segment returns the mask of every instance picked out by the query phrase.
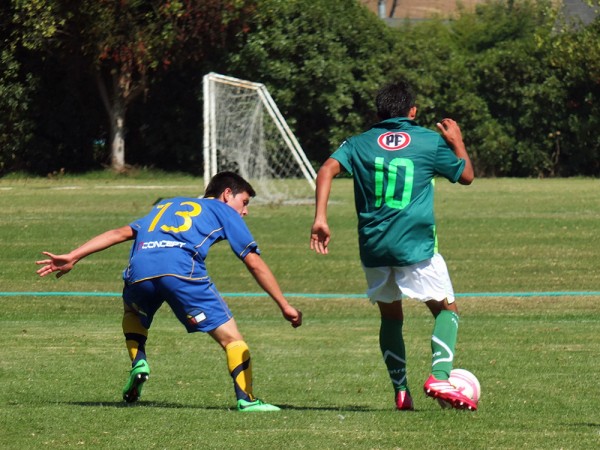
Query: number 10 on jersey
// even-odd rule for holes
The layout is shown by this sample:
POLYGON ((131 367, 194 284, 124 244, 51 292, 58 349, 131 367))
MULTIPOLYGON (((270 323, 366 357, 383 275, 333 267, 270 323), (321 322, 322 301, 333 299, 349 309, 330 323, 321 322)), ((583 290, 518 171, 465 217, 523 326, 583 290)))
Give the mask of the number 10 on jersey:
POLYGON ((375 160, 375 207, 378 208, 384 204, 391 208, 398 209, 403 209, 409 204, 411 199, 414 180, 414 164, 411 159, 403 158, 394 158, 386 166, 384 157, 377 157, 375 160), (404 177, 399 176, 399 170, 404 170, 404 177), (401 195, 397 199, 397 193, 401 195), (399 182, 403 185, 397 186, 399 182), (384 193, 384 185, 386 186, 384 193))

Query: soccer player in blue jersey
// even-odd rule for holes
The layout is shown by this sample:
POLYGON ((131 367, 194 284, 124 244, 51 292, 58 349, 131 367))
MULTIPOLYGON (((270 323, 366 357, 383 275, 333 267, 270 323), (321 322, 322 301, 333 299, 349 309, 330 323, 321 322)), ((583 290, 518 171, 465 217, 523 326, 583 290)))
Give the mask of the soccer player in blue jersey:
POLYGON ((210 247, 221 240, 227 240, 234 254, 242 261, 264 291, 270 295, 280 309, 284 317, 295 328, 302 324, 302 313, 287 302, 274 275, 261 257, 259 249, 242 218, 248 214, 248 205, 255 192, 251 185, 239 175, 231 172, 221 172, 213 177, 207 187, 203 198, 176 197, 160 201, 149 214, 125 226, 100 234, 68 254, 60 255, 43 252, 48 258, 36 262, 42 266, 37 272, 42 277, 57 271, 57 278, 69 272, 78 261, 91 254, 126 241, 133 240, 128 267, 123 271, 124 285, 123 293, 124 311, 122 326, 132 366, 129 378, 123 390, 123 397, 126 402, 135 402, 140 397, 143 385, 148 379, 150 371, 146 355, 146 339, 155 314, 163 302, 167 302, 179 320, 190 333, 199 331, 207 333, 225 349, 227 363, 234 385, 238 410, 246 412, 261 411, 278 411, 278 407, 264 402, 254 396, 252 388, 252 368, 249 350, 227 305, 208 276, 205 260, 210 247))
POLYGON ((448 380, 453 361, 459 318, 451 282, 444 259, 437 251, 437 245, 433 206, 434 177, 441 176, 454 183, 470 184, 474 177, 472 165, 464 144, 459 126, 452 119, 443 119, 437 126, 440 133, 418 126, 414 120, 417 112, 413 91, 406 82, 396 82, 383 87, 377 94, 376 105, 380 122, 364 133, 347 139, 320 168, 317 178, 315 219, 311 231, 311 248, 320 254, 327 254, 330 234, 327 218, 327 205, 333 178, 343 170, 353 175, 358 227, 360 256, 368 287, 367 294, 371 302, 378 305, 381 317, 379 341, 382 355, 394 388, 396 408, 400 410, 414 410, 406 375, 406 354, 402 331, 403 323, 402 298, 412 298, 425 303, 435 318, 432 340, 432 373, 423 387, 427 395, 447 402, 457 409, 476 409, 476 404, 451 385, 448 380))

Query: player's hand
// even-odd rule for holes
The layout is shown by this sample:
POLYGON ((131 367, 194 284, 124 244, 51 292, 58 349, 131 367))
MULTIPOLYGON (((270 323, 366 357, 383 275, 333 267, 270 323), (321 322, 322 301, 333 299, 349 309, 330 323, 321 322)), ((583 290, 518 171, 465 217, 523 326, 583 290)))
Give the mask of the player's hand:
POLYGON ((68 255, 55 255, 51 253, 47 252, 42 252, 42 254, 46 255, 49 259, 40 260, 36 261, 36 265, 42 265, 44 266, 35 272, 41 277, 43 277, 52 273, 57 272, 56 277, 59 278, 69 272, 73 267, 75 263, 68 255))
POLYGON ((291 323, 292 327, 296 328, 302 325, 302 321, 303 315, 301 311, 291 306, 289 306, 282 311, 285 319, 291 323))
POLYGON ((311 230, 310 248, 315 251, 319 254, 328 254, 328 246, 330 239, 330 230, 327 223, 319 223, 315 222, 312 227, 311 230))
POLYGON ((446 141, 448 145, 454 148, 454 146, 463 142, 462 134, 460 128, 456 122, 452 119, 448 118, 444 118, 442 121, 436 124, 437 128, 439 129, 442 136, 446 141))

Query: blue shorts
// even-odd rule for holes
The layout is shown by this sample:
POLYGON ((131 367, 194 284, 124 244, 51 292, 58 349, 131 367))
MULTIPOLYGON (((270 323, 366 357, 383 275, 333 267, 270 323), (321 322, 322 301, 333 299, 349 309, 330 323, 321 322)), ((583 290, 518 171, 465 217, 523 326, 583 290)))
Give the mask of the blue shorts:
POLYGON ((208 278, 204 280, 191 280, 170 276, 163 276, 130 284, 126 284, 123 290, 123 301, 134 310, 140 318, 142 325, 146 328, 150 328, 155 314, 165 300, 174 312, 179 321, 184 325, 189 333, 201 331, 206 332, 212 331, 232 318, 232 313, 212 282, 208 278))

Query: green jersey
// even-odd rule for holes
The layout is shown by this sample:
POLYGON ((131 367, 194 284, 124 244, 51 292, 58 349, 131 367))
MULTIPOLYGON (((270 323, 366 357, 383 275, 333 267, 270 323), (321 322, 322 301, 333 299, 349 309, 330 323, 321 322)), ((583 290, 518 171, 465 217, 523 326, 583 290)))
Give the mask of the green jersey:
POLYGON ((435 251, 435 221, 433 209, 434 192, 432 180, 437 176, 442 176, 454 183, 458 180, 465 166, 465 161, 457 157, 438 133, 419 126, 409 118, 394 118, 380 122, 364 133, 347 139, 332 155, 354 178, 355 207, 357 212, 360 256, 365 267, 406 266, 431 258, 435 251))

